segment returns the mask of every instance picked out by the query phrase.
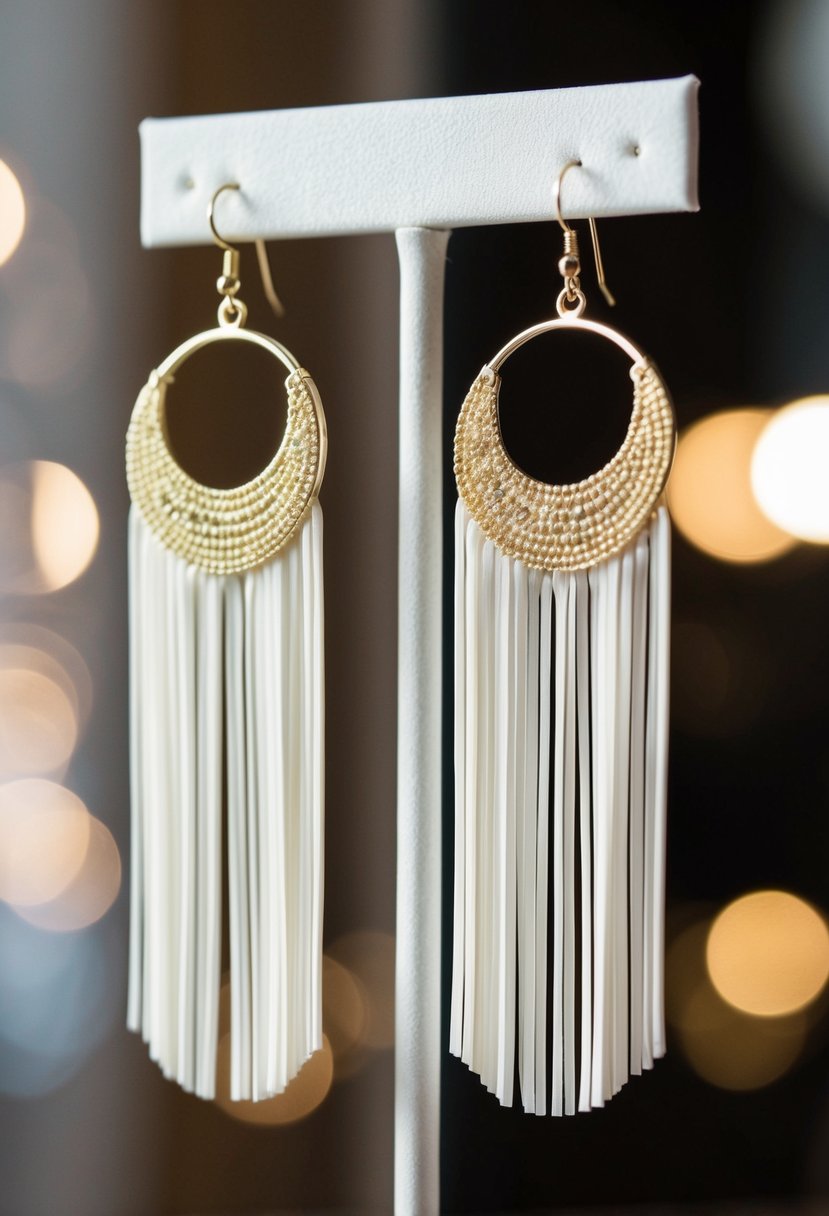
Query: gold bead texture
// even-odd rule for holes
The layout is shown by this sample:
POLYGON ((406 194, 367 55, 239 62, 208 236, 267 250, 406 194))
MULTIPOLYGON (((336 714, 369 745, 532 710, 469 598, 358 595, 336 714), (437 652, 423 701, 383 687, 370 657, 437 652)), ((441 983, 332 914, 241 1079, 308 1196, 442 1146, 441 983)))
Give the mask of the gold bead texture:
POLYGON ((622 446, 604 467, 580 482, 562 486, 546 484, 528 476, 513 463, 503 447, 498 418, 499 376, 486 366, 471 387, 460 412, 455 435, 455 472, 458 494, 483 533, 507 556, 516 558, 532 569, 573 571, 588 568, 622 550, 644 526, 658 502, 669 476, 676 440, 674 413, 667 390, 653 364, 646 360, 631 369, 634 386, 633 414, 622 446))
POLYGON ((285 383, 288 396, 287 423, 281 446, 265 469, 244 485, 228 489, 211 488, 194 480, 176 462, 167 443, 164 413, 166 382, 154 373, 139 395, 128 429, 126 444, 127 479, 131 498, 158 540, 185 561, 213 574, 230 574, 256 568, 274 556, 293 537, 319 487, 322 439, 320 422, 308 373, 301 369, 291 373, 285 383))

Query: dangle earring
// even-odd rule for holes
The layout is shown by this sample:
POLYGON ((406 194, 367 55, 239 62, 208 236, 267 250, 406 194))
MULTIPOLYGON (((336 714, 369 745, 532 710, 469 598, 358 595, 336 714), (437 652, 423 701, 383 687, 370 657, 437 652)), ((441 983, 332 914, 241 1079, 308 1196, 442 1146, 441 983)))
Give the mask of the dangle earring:
POLYGON ((324 754, 322 511, 317 498, 326 461, 326 425, 313 379, 277 340, 245 327, 247 309, 239 298, 239 253, 219 236, 212 217, 216 199, 234 183, 220 187, 211 200, 207 216, 216 242, 224 251, 217 326, 187 339, 158 366, 139 395, 126 436, 126 468, 130 495, 129 558, 132 870, 128 1027, 141 1033, 165 1075, 204 1099, 214 1097, 221 965, 223 810, 226 805, 231 992, 231 1098, 258 1100, 282 1091, 322 1040, 321 992, 324 754), (241 342, 264 349, 287 369, 287 425, 279 450, 256 478, 234 489, 217 489, 196 482, 178 464, 169 448, 165 415, 168 390, 185 359, 213 342, 241 342))
MULTIPOLYGON (((670 526, 663 496, 675 449, 675 418, 667 390, 653 362, 617 330, 585 318, 576 235, 561 216, 560 189, 565 173, 582 162, 570 161, 557 179, 556 206, 565 244, 556 316, 518 334, 481 370, 462 405, 455 436, 455 469, 458 491, 455 536, 455 904, 450 1047, 506 1105, 512 1102, 516 1062, 523 1108, 532 1113, 569 1114, 601 1105, 664 1052, 663 973, 669 662, 670 526), (604 467, 579 483, 559 486, 540 482, 520 471, 504 450, 499 421, 500 372, 510 355, 541 333, 574 329, 609 340, 629 356, 633 386, 633 414, 622 446, 604 467)), ((591 219, 600 283, 608 296, 591 219)))

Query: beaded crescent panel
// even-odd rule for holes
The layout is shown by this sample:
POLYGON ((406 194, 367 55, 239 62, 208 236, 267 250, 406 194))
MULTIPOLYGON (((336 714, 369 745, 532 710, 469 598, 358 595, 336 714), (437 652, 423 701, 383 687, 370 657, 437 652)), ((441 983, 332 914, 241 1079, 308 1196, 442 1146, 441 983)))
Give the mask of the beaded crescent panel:
POLYGON ((499 375, 486 366, 471 387, 460 412, 455 435, 455 473, 459 496, 485 536, 507 556, 517 558, 532 569, 573 571, 588 568, 622 550, 647 522, 666 484, 675 449, 675 423, 673 409, 667 390, 654 366, 648 360, 630 369, 635 388, 632 418, 620 449, 602 469, 577 483, 560 486, 539 482, 518 469, 504 449, 498 417, 499 375))
POLYGON ((294 535, 321 483, 325 450, 324 421, 313 381, 302 368, 292 373, 285 381, 288 399, 285 436, 272 460, 255 478, 241 486, 228 489, 211 488, 194 480, 176 462, 168 445, 163 405, 167 383, 154 372, 138 397, 127 432, 126 449, 127 479, 131 498, 158 540, 188 563, 214 574, 232 574, 255 568, 272 558, 294 535))

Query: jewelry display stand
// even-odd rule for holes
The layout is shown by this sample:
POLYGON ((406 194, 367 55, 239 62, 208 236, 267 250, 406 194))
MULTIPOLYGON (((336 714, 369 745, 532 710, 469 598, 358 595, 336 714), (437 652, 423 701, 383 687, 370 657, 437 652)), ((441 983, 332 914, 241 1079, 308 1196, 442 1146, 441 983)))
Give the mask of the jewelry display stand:
POLYGON ((451 228, 555 220, 553 186, 568 159, 582 163, 567 179, 566 212, 568 219, 696 210, 698 81, 681 79, 544 91, 143 121, 141 125, 142 175, 141 232, 145 247, 211 243, 205 206, 223 182, 240 182, 241 190, 222 199, 222 232, 231 241, 395 232, 400 266, 398 736, 395 1121, 395 1216, 430 1216, 439 1212, 441 814, 442 338, 445 251, 451 228))

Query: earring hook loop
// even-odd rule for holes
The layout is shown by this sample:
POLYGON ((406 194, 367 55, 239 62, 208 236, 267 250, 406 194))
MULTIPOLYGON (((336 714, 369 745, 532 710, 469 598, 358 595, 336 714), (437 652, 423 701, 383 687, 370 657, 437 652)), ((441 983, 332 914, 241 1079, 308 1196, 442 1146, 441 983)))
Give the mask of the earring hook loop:
POLYGON ((215 221, 215 208, 218 199, 223 192, 229 190, 237 191, 241 189, 239 182, 229 182, 220 186, 213 194, 208 205, 207 215, 209 225, 215 244, 224 251, 238 254, 239 251, 221 236, 217 229, 215 221))
POLYGON ((578 167, 582 167, 582 160, 575 158, 567 161, 563 167, 555 182, 553 193, 558 222, 562 230, 566 233, 571 233, 574 231, 564 218, 562 208, 561 201, 562 189, 565 176, 570 169, 578 167))
MULTIPOLYGON (((570 254, 574 259, 575 273, 568 267, 568 274, 562 266, 566 285, 565 294, 570 307, 567 311, 572 311, 572 304, 579 296, 580 289, 578 283, 578 247, 577 236, 574 230, 564 217, 561 202, 562 189, 565 176, 570 169, 583 166, 580 159, 574 158, 567 161, 556 179, 553 191, 557 220, 565 236, 565 257, 562 264, 570 254)), ((607 285, 595 218, 590 216, 588 220, 596 268, 599 287, 609 307, 615 306, 616 301, 607 285)), ((584 300, 582 295, 579 302, 584 300)))
MULTIPOLYGON (((240 191, 241 187, 239 182, 227 182, 218 188, 212 196, 208 206, 207 216, 210 229, 215 243, 226 254, 226 263, 230 259, 231 276, 238 281, 240 253, 238 249, 229 243, 217 230, 215 219, 215 212, 217 200, 224 191, 229 190, 240 191)), ((254 242, 264 295, 276 317, 281 319, 285 314, 285 309, 275 288, 266 243, 260 238, 256 238, 254 242)), ((219 291, 227 296, 232 293, 225 292, 220 286, 219 291)))

